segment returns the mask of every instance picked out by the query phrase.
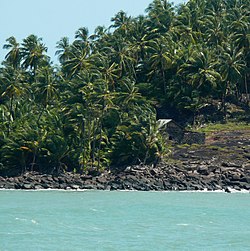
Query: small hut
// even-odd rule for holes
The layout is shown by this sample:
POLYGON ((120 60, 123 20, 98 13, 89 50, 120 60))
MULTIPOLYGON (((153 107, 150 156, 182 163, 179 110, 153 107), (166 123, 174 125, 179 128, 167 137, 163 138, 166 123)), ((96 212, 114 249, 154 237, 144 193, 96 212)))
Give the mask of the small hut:
POLYGON ((205 142, 205 133, 194 132, 186 130, 181 126, 171 119, 159 119, 158 122, 160 131, 164 134, 168 135, 168 139, 178 143, 181 144, 204 144, 205 142))

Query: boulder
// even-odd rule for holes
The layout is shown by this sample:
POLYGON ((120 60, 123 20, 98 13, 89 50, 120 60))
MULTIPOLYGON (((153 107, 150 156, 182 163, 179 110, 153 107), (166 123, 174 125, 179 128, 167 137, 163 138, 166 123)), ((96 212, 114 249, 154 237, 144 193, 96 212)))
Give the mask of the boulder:
POLYGON ((210 173, 208 166, 204 165, 200 165, 202 166, 199 166, 197 172, 200 174, 205 175, 209 175, 210 173))
POLYGON ((29 190, 34 188, 34 184, 32 183, 28 183, 30 184, 25 183, 24 185, 23 183, 22 189, 24 189, 29 190))

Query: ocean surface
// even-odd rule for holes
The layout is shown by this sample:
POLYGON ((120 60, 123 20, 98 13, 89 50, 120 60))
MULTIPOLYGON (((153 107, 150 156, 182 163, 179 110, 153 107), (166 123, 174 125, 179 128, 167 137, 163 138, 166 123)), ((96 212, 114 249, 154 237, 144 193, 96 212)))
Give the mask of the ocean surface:
POLYGON ((16 251, 63 250, 68 251, 83 250, 90 251, 94 250, 121 251, 133 250, 137 251, 186 250, 250 250, 250 193, 235 193, 231 194, 221 193, 171 192, 136 192, 80 191, 4 191, 0 192, 0 251, 16 251))

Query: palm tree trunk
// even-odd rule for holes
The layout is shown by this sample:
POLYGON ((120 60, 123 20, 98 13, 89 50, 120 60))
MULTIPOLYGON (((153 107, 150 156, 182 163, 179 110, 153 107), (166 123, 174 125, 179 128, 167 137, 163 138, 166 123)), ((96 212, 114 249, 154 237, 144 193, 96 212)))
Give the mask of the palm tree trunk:
POLYGON ((7 135, 9 135, 10 131, 10 127, 13 111, 13 95, 11 95, 10 100, 9 116, 8 122, 7 135))
POLYGON ((36 154, 37 150, 35 148, 35 151, 33 155, 33 159, 31 165, 31 171, 35 170, 34 169, 34 167, 36 159, 36 154))

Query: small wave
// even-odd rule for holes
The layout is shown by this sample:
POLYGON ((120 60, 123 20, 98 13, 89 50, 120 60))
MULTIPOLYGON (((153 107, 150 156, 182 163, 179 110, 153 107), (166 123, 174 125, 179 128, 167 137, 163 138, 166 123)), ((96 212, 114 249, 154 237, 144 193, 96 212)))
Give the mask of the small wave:
POLYGON ((189 224, 185 223, 181 223, 177 224, 177 226, 189 226, 189 224))
POLYGON ((33 219, 30 221, 34 224, 38 224, 38 222, 33 219))
POLYGON ((7 235, 29 235, 34 233, 31 232, 5 232, 7 233, 3 232, 0 232, 0 234, 7 235))
POLYGON ((27 221, 28 220, 24 218, 20 218, 16 217, 15 220, 23 221, 27 221))

